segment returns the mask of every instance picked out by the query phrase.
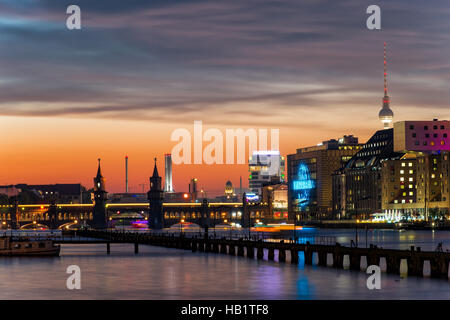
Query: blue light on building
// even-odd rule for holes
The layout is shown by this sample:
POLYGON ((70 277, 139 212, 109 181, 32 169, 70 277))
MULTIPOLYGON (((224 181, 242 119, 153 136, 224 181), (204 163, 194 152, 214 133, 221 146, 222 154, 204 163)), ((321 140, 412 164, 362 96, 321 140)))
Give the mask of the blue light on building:
POLYGON ((297 177, 292 183, 292 189, 296 192, 297 203, 300 208, 308 205, 310 201, 311 196, 311 192, 315 187, 315 180, 311 179, 311 175, 308 166, 304 163, 300 163, 298 168, 297 177))

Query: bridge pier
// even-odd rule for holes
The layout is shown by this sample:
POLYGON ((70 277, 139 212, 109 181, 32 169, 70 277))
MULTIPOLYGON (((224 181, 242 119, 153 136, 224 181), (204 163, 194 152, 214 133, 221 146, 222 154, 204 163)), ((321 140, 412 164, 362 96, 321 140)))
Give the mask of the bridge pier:
POLYGON ((262 245, 259 245, 257 249, 257 259, 261 260, 262 258, 263 260, 264 253, 262 245))
POLYGON ((307 245, 305 248, 304 253, 305 261, 305 265, 312 265, 313 263, 313 252, 311 248, 307 245))
POLYGON ((227 245, 223 243, 221 243, 220 246, 220 253, 223 254, 227 254, 227 245))
POLYGON ((247 258, 254 259, 254 247, 252 246, 247 246, 247 258))
POLYGON ((278 258, 279 262, 285 262, 286 260, 286 252, 284 248, 282 249, 277 250, 279 251, 279 255, 278 258))
POLYGON ((298 264, 299 260, 298 254, 299 254, 298 250, 296 249, 292 249, 290 250, 291 254, 291 264, 298 264))
POLYGON ((196 252, 197 250, 197 245, 198 245, 196 240, 193 240, 191 244, 191 248, 192 252, 196 252))
POLYGON ((268 260, 272 260, 273 262, 274 258, 274 251, 275 251, 273 247, 272 246, 268 248, 268 260))
POLYGON ((244 246, 242 245, 238 245, 238 249, 237 254, 239 256, 244 256, 244 246))
POLYGON ((137 254, 139 253, 139 246, 137 242, 135 243, 134 244, 134 253, 137 254))
POLYGON ((107 254, 110 254, 110 244, 111 243, 107 242, 107 254))
POLYGON ((234 244, 230 244, 229 247, 229 255, 233 255, 234 257, 235 253, 235 246, 234 244))

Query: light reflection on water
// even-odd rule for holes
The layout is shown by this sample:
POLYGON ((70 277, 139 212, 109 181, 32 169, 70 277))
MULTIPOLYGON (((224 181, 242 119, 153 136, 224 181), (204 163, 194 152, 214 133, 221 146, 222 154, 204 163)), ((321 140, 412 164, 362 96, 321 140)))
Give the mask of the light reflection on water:
MULTIPOLYGON (((444 251, 450 249, 450 231, 436 230, 437 231, 427 230, 402 230, 378 229, 370 230, 358 229, 358 243, 360 247, 366 247, 366 234, 367 236, 367 245, 374 244, 380 247, 394 249, 410 250, 410 246, 421 247, 422 251, 434 251, 440 242, 442 242, 444 251)), ((350 241, 355 239, 355 229, 333 229, 308 228, 296 232, 298 237, 305 239, 311 236, 311 244, 314 238, 323 236, 336 237, 336 242, 346 246, 350 246, 350 241)))
POLYGON ((111 244, 111 255, 106 255, 106 245, 63 245, 61 258, 0 258, 0 299, 7 299, 450 299, 449 283, 445 280, 414 278, 401 279, 394 275, 382 274, 382 290, 368 290, 366 286, 366 273, 313 266, 305 266, 302 253, 299 265, 258 260, 211 253, 193 253, 188 251, 140 245, 140 254, 134 255, 134 245, 122 244, 111 244), (82 273, 82 290, 66 290, 66 267, 73 264, 80 266, 82 273))

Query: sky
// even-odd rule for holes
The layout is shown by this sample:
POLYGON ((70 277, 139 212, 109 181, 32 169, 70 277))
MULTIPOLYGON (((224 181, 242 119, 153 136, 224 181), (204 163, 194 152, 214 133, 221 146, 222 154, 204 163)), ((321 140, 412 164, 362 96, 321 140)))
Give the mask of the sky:
MULTIPOLYGON (((192 132, 194 120, 202 121, 205 128, 217 128, 225 135, 225 129, 280 129, 280 150, 283 155, 295 153, 295 149, 347 134, 357 135, 363 143, 381 126, 378 117, 383 95, 383 42, 388 45, 388 84, 395 121, 412 120, 450 119, 450 5, 447 0, 370 1, 302 0, 265 1, 261 0, 155 0, 1 0, 0 6, 0 184, 31 183, 80 183, 91 188, 99 157, 109 192, 124 192, 124 156, 129 155, 130 192, 139 192, 148 189, 148 180, 157 156, 160 175, 164 173, 163 157, 178 143, 170 140, 173 130, 184 128, 192 132), (374 3, 381 7, 381 30, 368 30, 366 8, 374 3), (68 30, 66 8, 74 3, 81 8, 81 30, 68 30)), ((238 185, 240 175, 247 186, 248 165, 184 165, 173 165, 175 191, 185 191, 190 178, 197 177, 201 187, 212 193, 222 192, 227 179, 238 185)))

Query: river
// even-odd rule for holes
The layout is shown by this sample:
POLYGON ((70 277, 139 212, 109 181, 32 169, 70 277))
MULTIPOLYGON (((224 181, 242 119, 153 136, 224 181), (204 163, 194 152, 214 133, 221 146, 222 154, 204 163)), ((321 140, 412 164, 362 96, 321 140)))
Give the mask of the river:
MULTIPOLYGON (((366 285, 367 275, 363 272, 344 270, 315 266, 305 266, 302 253, 299 265, 267 261, 267 252, 263 261, 211 253, 193 253, 189 251, 141 245, 139 254, 135 255, 133 245, 123 244, 111 244, 111 255, 106 255, 106 244, 93 244, 91 245, 63 245, 60 258, 28 258, 20 257, 0 258, 0 299, 390 299, 450 299, 450 284, 447 280, 414 277, 400 278, 400 276, 383 274, 381 280, 381 290, 369 290, 366 285), (81 290, 69 290, 66 286, 67 275, 66 268, 71 265, 78 265, 81 270, 81 290)), ((369 242, 388 247, 407 249, 411 245, 421 246, 423 250, 434 249, 438 242, 444 242, 444 248, 449 249, 450 231, 407 231, 377 230, 368 233, 369 242)), ((347 246, 354 237, 354 230, 309 230, 303 234, 335 236, 338 241, 347 246)), ((360 231, 361 243, 365 243, 365 231, 360 231)))

